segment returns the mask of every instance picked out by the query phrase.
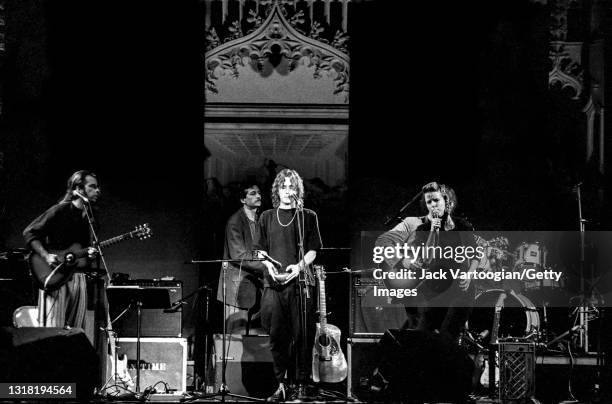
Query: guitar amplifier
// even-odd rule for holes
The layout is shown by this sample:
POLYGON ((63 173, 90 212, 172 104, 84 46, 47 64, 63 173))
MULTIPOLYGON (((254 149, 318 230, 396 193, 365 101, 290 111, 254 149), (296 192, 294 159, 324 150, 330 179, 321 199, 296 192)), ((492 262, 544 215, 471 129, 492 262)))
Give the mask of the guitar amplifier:
POLYGON ((385 287, 383 281, 375 279, 370 276, 353 277, 351 292, 350 335, 357 338, 372 337, 379 337, 383 335, 387 329, 401 329, 408 318, 403 304, 395 303, 390 297, 378 296, 374 296, 374 286, 385 287))
MULTIPOLYGON (((140 391, 144 391, 146 387, 156 386, 156 391, 163 392, 166 385, 158 382, 165 382, 168 388, 179 395, 186 391, 187 352, 187 340, 183 338, 140 338, 140 391)), ((116 338, 116 352, 119 358, 123 355, 127 355, 127 369, 132 381, 136 383, 137 338, 116 338)))
MULTIPOLYGON (((165 313, 163 309, 147 309, 145 308, 141 310, 141 337, 182 337, 182 310, 171 313, 165 313)), ((167 290, 170 303, 176 302, 182 298, 182 281, 165 281, 141 279, 118 282, 116 282, 111 286, 116 287, 121 287, 138 286, 142 288, 148 289, 167 290)), ((133 337, 137 337, 137 313, 135 308, 131 308, 113 323, 113 328, 121 338, 133 337)), ((126 308, 109 300, 111 321, 118 317, 126 308)))

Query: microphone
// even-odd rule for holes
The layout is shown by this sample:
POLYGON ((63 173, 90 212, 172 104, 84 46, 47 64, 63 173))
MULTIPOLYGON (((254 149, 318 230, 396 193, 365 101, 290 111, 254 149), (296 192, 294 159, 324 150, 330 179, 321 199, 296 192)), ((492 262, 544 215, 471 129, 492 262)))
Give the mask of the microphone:
MULTIPOLYGON (((432 217, 433 219, 437 219, 439 217, 437 211, 433 211, 432 213, 432 217)), ((434 231, 439 232, 439 226, 433 226, 432 224, 432 228, 431 231, 434 231)))
POLYGON ((303 207, 303 201, 299 198, 298 198, 296 194, 291 194, 290 196, 294 201, 296 203, 296 207, 301 208, 303 207))
POLYGON ((258 251, 259 255, 269 261, 275 266, 280 269, 281 267, 282 269, 282 263, 270 257, 265 251, 259 250, 258 251))
POLYGON ((77 190, 73 190, 72 193, 72 195, 77 197, 84 201, 84 202, 89 203, 89 199, 78 191, 77 190))

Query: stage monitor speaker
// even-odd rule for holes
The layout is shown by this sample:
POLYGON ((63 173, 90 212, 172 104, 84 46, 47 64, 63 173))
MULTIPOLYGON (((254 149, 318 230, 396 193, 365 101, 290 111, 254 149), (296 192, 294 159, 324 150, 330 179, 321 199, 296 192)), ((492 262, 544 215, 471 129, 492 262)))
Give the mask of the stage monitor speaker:
POLYGON ((379 352, 378 338, 349 338, 347 346, 348 365, 349 369, 347 381, 347 397, 354 398, 367 402, 375 401, 376 396, 371 390, 373 373, 378 364, 379 360, 378 350, 379 352))
MULTIPOLYGON (((141 337, 182 337, 182 324, 181 322, 182 314, 181 310, 171 313, 165 313, 163 309, 141 309, 141 337)), ((129 280, 122 283, 115 283, 114 286, 128 286, 133 285, 147 288, 164 289, 168 291, 171 303, 178 301, 182 298, 182 282, 178 281, 129 280)), ((116 321, 113 324, 113 328, 121 338, 137 337, 137 314, 135 309, 131 308, 116 321)), ((127 307, 120 307, 111 301, 110 306, 111 319, 115 319, 127 307)))
POLYGON ((471 390, 474 364, 471 358, 455 343, 438 334, 434 334, 413 330, 388 330, 380 340, 377 353, 379 361, 374 371, 370 391, 379 391, 385 399, 405 399, 429 401, 460 401, 466 399, 471 390))
POLYGON ((99 369, 99 361, 95 350, 89 341, 82 329, 76 328, 71 329, 55 328, 27 327, 20 328, 4 327, 0 329, 0 381, 5 382, 76 383, 76 399, 85 399, 92 396, 98 379, 99 369))
MULTIPOLYGON (((164 394, 166 385, 171 392, 181 394, 186 391, 187 353, 187 342, 185 338, 140 338, 140 390, 144 391, 148 386, 156 386, 156 391, 164 394)), ((116 351, 119 359, 123 355, 127 355, 127 367, 132 381, 136 384, 136 376, 137 342, 136 338, 116 338, 116 351)))
MULTIPOLYGON (((269 396, 277 387, 274 375, 268 336, 228 334, 226 340, 226 383, 231 393, 242 395, 262 398, 269 396)), ((222 352, 223 334, 214 334, 215 391, 218 391, 222 381, 222 352)))
POLYGON ((377 337, 381 337, 387 329, 397 329, 402 328, 408 317, 405 310, 404 305, 393 302, 390 297, 378 296, 374 296, 374 286, 385 287, 382 280, 378 280, 368 276, 369 277, 355 277, 352 282, 351 299, 351 307, 350 326, 351 336, 356 338, 377 337))

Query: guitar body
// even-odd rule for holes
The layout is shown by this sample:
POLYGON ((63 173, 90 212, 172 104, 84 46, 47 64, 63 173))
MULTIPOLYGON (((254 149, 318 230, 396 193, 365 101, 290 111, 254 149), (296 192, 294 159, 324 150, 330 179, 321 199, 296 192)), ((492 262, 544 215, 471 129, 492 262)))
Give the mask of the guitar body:
POLYGON ((507 297, 506 293, 501 293, 495 305, 494 318, 492 328, 492 333, 490 341, 489 356, 487 361, 485 361, 485 365, 480 380, 481 386, 492 389, 492 387, 499 387, 499 358, 498 349, 494 349, 494 345, 498 345, 498 337, 501 315, 501 311, 503 307, 504 301, 507 297))
POLYGON ((320 323, 317 323, 315 342, 313 348, 312 375, 315 382, 336 383, 343 381, 347 376, 347 363, 340 346, 341 330, 334 325, 328 324, 325 325, 325 332, 321 331, 320 323))
POLYGON ((56 290, 66 283, 75 272, 82 271, 88 267, 88 262, 86 252, 80 244, 76 243, 64 250, 50 250, 49 253, 56 254, 61 263, 53 268, 49 266, 43 257, 33 251, 29 256, 28 260, 31 272, 35 282, 38 288, 47 291, 51 291, 56 290), (69 257, 75 257, 72 262, 69 257))
POLYGON ((314 265, 319 283, 319 313, 320 321, 316 325, 316 333, 313 347, 312 364, 312 377, 315 382, 336 383, 343 381, 347 376, 347 363, 340 346, 340 342, 341 332, 338 327, 327 323, 326 299, 325 288, 325 271, 323 267, 319 265, 314 265))
MULTIPOLYGON (((88 269, 88 248, 83 248, 80 244, 76 243, 64 250, 49 250, 48 252, 57 255, 60 262, 57 266, 52 267, 48 265, 44 258, 35 252, 31 253, 28 258, 31 273, 38 288, 42 290, 49 291, 56 290, 66 283, 75 272, 88 269)), ((136 238, 143 240, 151 236, 151 230, 147 223, 135 227, 135 230, 103 241, 99 243, 100 249, 125 240, 136 238)))
POLYGON ((401 259, 395 266, 391 267, 385 262, 381 263, 381 268, 385 274, 383 281, 386 287, 390 289, 418 289, 426 297, 430 298, 447 290, 451 287, 453 280, 449 272, 450 267, 446 261, 435 261, 429 266, 425 266, 417 260, 414 264, 408 265, 408 268, 404 268, 401 259), (436 273, 440 271, 446 274, 446 279, 429 279, 425 278, 421 279, 421 276, 429 272, 436 273), (414 279, 407 278, 405 269, 413 271, 415 274, 414 279), (398 279, 398 275, 404 275, 398 279))
POLYGON ((397 279, 396 276, 402 274, 404 267, 401 259, 396 265, 392 267, 385 262, 381 263, 381 269, 387 274, 383 280, 384 284, 390 289, 417 289, 424 283, 424 279, 420 279, 423 267, 415 264, 405 269, 411 270, 416 272, 415 280, 407 278, 403 279, 397 279), (388 275, 393 274, 395 275, 388 275))
MULTIPOLYGON (((490 384, 491 372, 489 365, 489 361, 490 360, 486 359, 482 368, 482 373, 480 379, 480 384, 485 388, 491 388, 490 384)), ((500 378, 498 360, 498 354, 499 353, 495 352, 495 361, 496 365, 493 367, 495 368, 494 375, 494 388, 499 388, 499 382, 500 378)))

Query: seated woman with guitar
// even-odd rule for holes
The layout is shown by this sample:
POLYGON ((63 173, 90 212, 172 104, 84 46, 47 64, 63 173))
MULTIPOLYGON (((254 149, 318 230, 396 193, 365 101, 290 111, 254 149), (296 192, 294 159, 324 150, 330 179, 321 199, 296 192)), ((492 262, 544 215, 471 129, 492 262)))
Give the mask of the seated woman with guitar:
MULTIPOLYGON (((84 209, 92 209, 86 205, 97 202, 101 193, 96 176, 92 171, 81 170, 74 173, 68 180, 66 193, 62 199, 28 225, 23 233, 26 244, 32 251, 33 258, 51 270, 39 286, 39 324, 48 327, 62 327, 66 326, 84 328, 87 305, 87 287, 84 273, 74 273, 62 284, 56 288, 48 288, 48 283, 54 276, 53 270, 62 264, 62 257, 55 251, 68 249, 75 245, 86 246, 91 245, 91 235, 88 221, 84 209)), ((86 253, 92 259, 95 255, 95 249, 89 248, 86 253)))
MULTIPOLYGON (((470 278, 453 279, 447 270, 457 268, 458 264, 454 259, 446 259, 441 257, 416 259, 412 257, 394 257, 385 261, 387 270, 397 271, 399 267, 417 269, 418 274, 429 272, 445 272, 448 279, 417 280, 418 298, 408 298, 404 301, 409 317, 406 327, 432 332, 439 332, 454 341, 458 339, 468 317, 475 298, 473 284, 470 288, 470 278)), ((416 246, 444 247, 474 246, 475 241, 471 234, 473 226, 465 220, 451 215, 457 203, 456 195, 451 187, 431 181, 422 188, 422 201, 428 212, 424 217, 408 217, 395 227, 378 238, 375 245, 385 247, 406 244, 416 246)), ((465 261, 463 271, 476 271, 479 261, 474 259, 465 261)))

